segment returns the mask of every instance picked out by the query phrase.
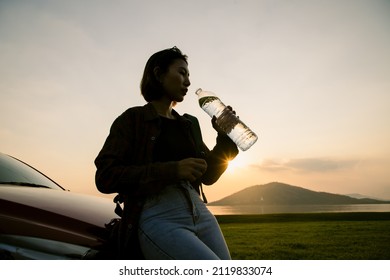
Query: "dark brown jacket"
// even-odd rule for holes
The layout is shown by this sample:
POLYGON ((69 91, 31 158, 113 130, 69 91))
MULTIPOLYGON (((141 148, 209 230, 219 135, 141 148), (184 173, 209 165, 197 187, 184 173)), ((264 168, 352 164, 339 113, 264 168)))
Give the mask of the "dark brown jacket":
MULTIPOLYGON (((148 103, 144 106, 134 107, 127 110, 114 121, 103 147, 95 160, 95 164, 97 168, 95 180, 98 190, 103 193, 119 193, 124 203, 123 220, 132 227, 135 225, 144 199, 148 195, 157 193, 167 185, 178 181, 177 174, 177 162, 153 162, 153 150, 160 133, 161 121, 159 116, 152 104, 148 103)), ((197 156, 206 160, 208 168, 200 181, 193 184, 200 194, 201 183, 208 185, 215 183, 226 169, 228 165, 228 160, 234 158, 238 153, 237 145, 225 135, 218 135, 216 146, 210 151, 203 142, 198 121, 195 117, 188 115, 180 116, 177 112, 173 111, 197 151, 197 156)))

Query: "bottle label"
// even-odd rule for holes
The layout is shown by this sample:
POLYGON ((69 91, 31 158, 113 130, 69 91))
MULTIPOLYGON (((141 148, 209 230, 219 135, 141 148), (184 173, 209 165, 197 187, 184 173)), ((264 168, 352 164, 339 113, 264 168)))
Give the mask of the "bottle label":
POLYGON ((208 104, 209 103, 214 102, 212 101, 217 100, 220 98, 213 96, 205 96, 207 97, 203 97, 199 99, 199 103, 200 107, 202 107, 208 104))

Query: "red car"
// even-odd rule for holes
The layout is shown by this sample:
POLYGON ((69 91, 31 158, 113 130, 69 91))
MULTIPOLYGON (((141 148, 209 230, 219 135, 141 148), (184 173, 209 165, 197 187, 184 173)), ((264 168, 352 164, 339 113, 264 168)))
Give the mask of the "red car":
POLYGON ((23 162, 10 156, 0 153, 0 259, 37 259, 41 260, 58 259, 110 259, 110 253, 107 245, 108 235, 107 225, 112 219, 119 218, 114 212, 115 205, 111 199, 88 195, 69 192, 37 170, 23 162))

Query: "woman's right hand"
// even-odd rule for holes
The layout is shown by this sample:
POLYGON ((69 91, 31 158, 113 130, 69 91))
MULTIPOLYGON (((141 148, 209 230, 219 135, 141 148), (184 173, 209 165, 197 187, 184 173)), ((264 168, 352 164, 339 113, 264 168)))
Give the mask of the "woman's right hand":
POLYGON ((207 163, 204 159, 198 158, 187 158, 178 162, 178 178, 181 180, 187 180, 191 182, 195 181, 199 178, 206 172, 207 168, 207 163))

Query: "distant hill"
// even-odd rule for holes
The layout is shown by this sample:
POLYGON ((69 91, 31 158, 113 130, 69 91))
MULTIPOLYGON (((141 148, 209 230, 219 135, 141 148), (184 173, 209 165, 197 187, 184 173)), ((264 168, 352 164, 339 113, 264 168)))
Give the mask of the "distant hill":
POLYGON ((382 199, 377 197, 373 197, 369 196, 356 193, 351 193, 353 194, 344 194, 350 197, 359 199, 366 198, 372 199, 380 201, 384 201, 387 199, 382 199))
POLYGON ((345 195, 334 194, 325 192, 318 192, 299 187, 277 182, 273 182, 263 185, 258 185, 250 187, 217 201, 208 204, 212 206, 223 205, 332 205, 355 204, 379 204, 390 203, 390 201, 384 201, 367 198, 355 198, 345 195))

